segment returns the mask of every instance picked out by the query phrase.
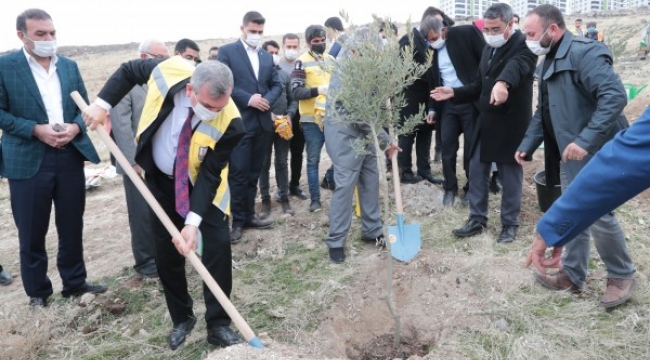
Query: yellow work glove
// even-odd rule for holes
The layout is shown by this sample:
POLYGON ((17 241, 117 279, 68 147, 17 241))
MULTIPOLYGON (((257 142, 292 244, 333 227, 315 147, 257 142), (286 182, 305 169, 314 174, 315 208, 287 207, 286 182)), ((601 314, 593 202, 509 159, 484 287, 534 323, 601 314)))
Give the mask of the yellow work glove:
POLYGON ((314 116, 315 122, 319 127, 322 132, 324 129, 324 121, 326 106, 326 101, 327 99, 325 95, 317 95, 314 106, 314 116))
POLYGON ((282 139, 289 140, 293 137, 293 132, 291 126, 291 125, 286 117, 279 117, 274 120, 274 127, 275 131, 282 139))

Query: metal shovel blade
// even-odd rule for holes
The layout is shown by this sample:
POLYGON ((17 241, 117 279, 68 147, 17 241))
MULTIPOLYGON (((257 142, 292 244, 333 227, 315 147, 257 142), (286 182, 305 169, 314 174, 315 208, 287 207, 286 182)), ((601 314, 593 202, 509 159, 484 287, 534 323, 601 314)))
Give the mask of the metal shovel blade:
POLYGON ((413 259, 419 252, 421 247, 420 226, 419 224, 404 225, 404 221, 403 214, 397 214, 397 226, 389 226, 389 235, 388 240, 390 243, 392 256, 396 259, 403 262, 407 262, 413 259))

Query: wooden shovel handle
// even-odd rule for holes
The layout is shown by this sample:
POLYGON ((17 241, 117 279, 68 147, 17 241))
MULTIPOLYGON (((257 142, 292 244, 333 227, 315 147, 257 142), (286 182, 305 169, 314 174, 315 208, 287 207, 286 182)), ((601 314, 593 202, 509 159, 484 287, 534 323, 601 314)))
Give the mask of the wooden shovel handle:
MULTIPOLYGON (((403 209, 401 189, 400 177, 398 165, 397 160, 398 151, 394 151, 391 158, 392 171, 393 175, 392 175, 394 187, 395 195, 395 199, 397 214, 403 214, 403 209)), ((392 138, 394 132, 393 128, 394 127, 390 126, 389 131, 392 138)))
MULTIPOLYGON (((185 241, 179 231, 157 201, 142 179, 135 171, 130 163, 107 133, 103 126, 97 126, 95 130, 126 173, 173 238, 178 238, 185 246, 185 241)), ((196 270, 227 313, 235 325, 249 343, 261 344, 252 330, 222 290, 197 256, 194 251, 190 251, 185 256, 196 270)), ((77 105, 82 111, 88 106, 78 92, 74 91, 70 95, 77 105)))

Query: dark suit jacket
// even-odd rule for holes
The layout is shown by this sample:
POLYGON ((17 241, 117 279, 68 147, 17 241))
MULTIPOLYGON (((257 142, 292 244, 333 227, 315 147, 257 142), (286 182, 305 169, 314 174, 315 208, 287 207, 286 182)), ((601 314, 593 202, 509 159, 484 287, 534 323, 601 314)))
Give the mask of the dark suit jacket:
MULTIPOLYGON (((221 171, 228 163, 232 150, 239 142, 244 134, 244 128, 241 118, 232 120, 229 126, 220 139, 214 150, 208 149, 190 196, 190 211, 204 217, 210 207, 221 182, 221 171)), ((136 85, 142 85, 146 83, 157 64, 165 60, 157 59, 136 59, 123 64, 108 80, 100 92, 98 97, 114 106, 136 85)), ((153 159, 152 142, 153 136, 174 108, 173 98, 177 92, 185 90, 185 85, 189 82, 189 78, 172 87, 164 101, 158 115, 152 124, 140 135, 135 160, 148 174, 156 174, 156 166, 153 159)))
MULTIPOLYGON (((11 54, 0 56, 0 128, 2 132, 2 159, 0 163, 0 174, 9 179, 18 180, 31 178, 39 171, 47 145, 42 142, 32 135, 35 125, 48 124, 48 118, 42 98, 24 53, 22 49, 11 54)), ((86 128, 81 116, 81 112, 69 96, 71 92, 78 91, 87 102, 87 93, 80 73, 76 63, 64 57, 59 56, 56 66, 61 85, 63 113, 65 123, 75 123, 79 125, 80 132, 71 143, 88 160, 95 163, 99 163, 99 158, 91 141, 86 132, 86 128)))
MULTIPOLYGON (((459 80, 466 85, 472 83, 475 79, 478 73, 478 68, 483 50, 486 45, 484 38, 480 31, 473 25, 462 25, 448 28, 445 44, 446 48, 459 80)), ((434 55, 432 60, 432 64, 426 74, 428 85, 430 90, 443 85, 440 75, 439 60, 439 51, 434 49, 434 55)), ((436 113, 440 114, 440 104, 429 97, 429 109, 433 109, 436 113)), ((479 105, 475 102, 475 106, 479 105)))
POLYGON ((498 48, 492 58, 493 47, 486 46, 482 54, 478 75, 472 83, 460 88, 455 88, 454 102, 472 102, 478 100, 480 113, 476 130, 471 143, 474 151, 478 138, 481 142, 481 162, 492 162, 511 163, 515 162, 514 155, 525 134, 532 115, 532 97, 533 75, 537 58, 529 49, 525 42, 525 35, 520 32, 515 32, 502 47, 498 48), (498 106, 490 105, 490 100, 492 89, 497 81, 504 81, 509 84, 508 97, 506 102, 498 106))
MULTIPOLYGON (((147 90, 147 85, 141 86, 138 85, 133 88, 117 105, 110 110, 112 133, 116 144, 130 163, 135 165, 135 155, 137 147, 135 137, 145 101, 147 90)), ((117 173, 124 175, 125 173, 120 164, 115 164, 117 173)))
POLYGON ((260 94, 272 105, 280 95, 282 88, 276 69, 274 65, 272 56, 265 51, 258 50, 259 62, 259 66, 258 79, 256 77, 245 48, 241 40, 236 40, 238 41, 219 47, 218 60, 225 64, 231 69, 234 79, 234 85, 232 97, 240 112, 246 128, 247 132, 253 132, 260 127, 265 131, 269 132, 273 132, 273 123, 270 110, 263 112, 255 108, 247 106, 252 95, 256 94, 260 94))

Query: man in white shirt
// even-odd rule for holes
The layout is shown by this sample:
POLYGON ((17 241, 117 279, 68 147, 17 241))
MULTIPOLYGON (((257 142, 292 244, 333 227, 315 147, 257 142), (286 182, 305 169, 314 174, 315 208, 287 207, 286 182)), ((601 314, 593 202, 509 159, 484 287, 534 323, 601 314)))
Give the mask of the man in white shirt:
POLYGON ((56 55, 56 31, 49 13, 39 9, 28 9, 17 17, 17 35, 24 45, 23 49, 0 57, 0 128, 2 132, 2 152, 0 164, 0 174, 9 180, 12 210, 20 242, 21 276, 31 306, 46 306, 49 296, 53 293, 52 284, 47 275, 48 263, 45 241, 49 226, 52 204, 54 204, 58 241, 57 267, 63 284, 62 295, 66 297, 105 292, 107 287, 87 284, 82 242, 83 216, 85 205, 85 190, 84 161, 99 162, 99 158, 87 134, 80 112, 69 96, 70 92, 77 91, 86 99, 86 90, 76 62, 56 55))

